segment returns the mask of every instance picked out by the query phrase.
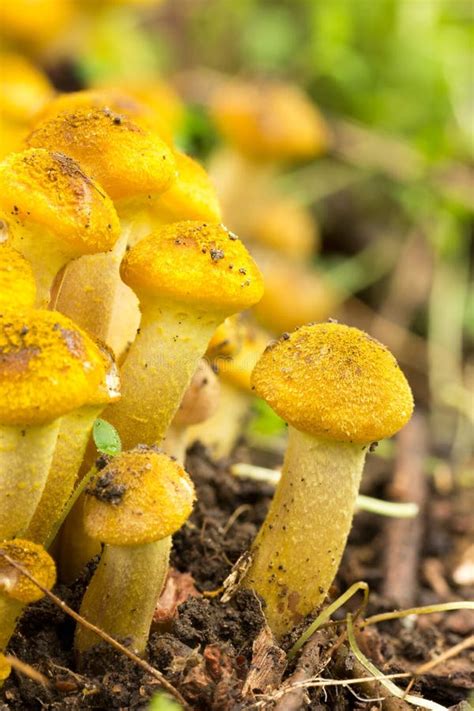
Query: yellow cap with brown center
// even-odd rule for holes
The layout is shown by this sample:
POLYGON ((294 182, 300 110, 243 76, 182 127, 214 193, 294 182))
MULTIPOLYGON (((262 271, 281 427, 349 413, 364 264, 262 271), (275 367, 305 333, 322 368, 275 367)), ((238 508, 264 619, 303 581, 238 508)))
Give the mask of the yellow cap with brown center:
POLYGON ((108 365, 102 352, 87 335, 65 316, 53 311, 38 310, 21 312, 8 312, 0 316, 0 422, 4 425, 28 425, 49 422, 87 403, 105 401, 104 384, 108 365))
POLYGON ((194 487, 188 475, 179 464, 155 448, 139 447, 114 457, 108 465, 98 473, 88 490, 84 506, 84 518, 86 531, 93 538, 110 545, 131 546, 154 542, 171 535, 180 528, 190 515, 194 500, 194 487))
POLYGON ((175 157, 178 174, 176 179, 171 188, 161 195, 155 206, 154 213, 165 222, 188 220, 206 220, 218 223, 221 219, 221 211, 215 188, 205 169, 195 160, 183 153, 176 152, 175 157))
POLYGON ((240 151, 254 158, 270 160, 281 160, 314 157, 325 149, 328 142, 327 128, 319 112, 309 99, 298 87, 279 83, 245 83, 238 80, 223 84, 216 92, 212 100, 211 112, 220 131, 226 139, 240 151))
POLYGON ((62 244, 65 253, 84 254, 110 250, 119 236, 119 222, 113 203, 100 186, 84 173, 76 161, 64 154, 37 148, 9 155, 0 165, 0 218, 5 221, 12 235, 30 225, 46 229, 52 234, 57 236, 58 244, 62 244))
POLYGON ((163 297, 209 307, 228 315, 247 308, 259 301, 263 292, 263 281, 257 266, 239 239, 222 225, 190 221, 169 224, 143 240, 130 250, 122 263, 121 273, 125 282, 141 296, 147 293, 156 297, 163 297))
MULTIPOLYGON (((0 550, 25 569, 47 589, 52 588, 56 580, 56 573, 54 561, 42 546, 27 540, 16 539, 0 542, 0 550)), ((3 594, 17 601, 27 604, 40 600, 44 595, 43 591, 34 583, 8 562, 4 557, 0 555, 0 589, 3 594)))
POLYGON ((0 309, 13 309, 25 307, 26 308, 33 307, 36 296, 36 284, 30 264, 21 254, 7 243, 0 243, 0 309))
POLYGON ((114 200, 142 195, 161 193, 170 186, 176 175, 175 162, 171 149, 159 136, 146 130, 122 114, 116 113, 108 108, 80 109, 70 112, 64 112, 53 118, 38 124, 27 139, 27 145, 63 151, 77 160, 85 171, 102 185, 114 200))
POLYGON ((24 57, 15 53, 9 52, 0 54, 0 64, 1 68, 0 79, 0 89, 1 105, 3 118, 22 124, 28 123, 54 95, 54 89, 45 75, 33 64, 24 57))
POLYGON ((284 419, 298 430, 326 439, 366 444, 393 435, 409 420, 413 410, 413 400, 410 388, 393 355, 380 343, 358 329, 335 323, 322 323, 302 327, 290 334, 285 334, 275 343, 268 347, 253 371, 252 382, 254 389, 284 419))

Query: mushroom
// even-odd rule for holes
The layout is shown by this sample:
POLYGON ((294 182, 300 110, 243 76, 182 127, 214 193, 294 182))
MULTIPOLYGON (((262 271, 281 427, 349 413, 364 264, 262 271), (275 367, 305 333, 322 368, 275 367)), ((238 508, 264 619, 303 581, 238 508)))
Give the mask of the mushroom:
POLYGON ((82 406, 63 416, 60 423, 57 441, 47 481, 40 500, 26 533, 27 539, 46 545, 50 543, 58 521, 73 491, 76 480, 95 421, 105 407, 120 398, 120 384, 118 370, 112 355, 104 345, 97 344, 103 356, 103 377, 96 390, 91 390, 89 397, 82 406))
MULTIPOLYGON (((194 488, 188 475, 179 464, 154 448, 139 447, 134 450, 117 455, 105 468, 98 473, 88 489, 84 508, 85 526, 90 536, 105 544, 99 565, 85 593, 80 611, 85 618, 115 638, 126 640, 136 654, 144 654, 155 607, 168 572, 171 535, 181 527, 190 515, 194 499, 194 488)), ((99 642, 95 634, 88 629, 79 626, 76 630, 75 646, 80 655, 99 642)))
POLYGON ((68 261, 82 254, 111 250, 118 237, 119 221, 112 202, 95 182, 85 175, 79 165, 71 158, 63 154, 42 149, 31 149, 9 155, 0 165, 0 218, 6 223, 9 244, 23 254, 33 267, 37 286, 37 305, 45 307, 49 304, 51 285, 58 272, 68 261))
POLYGON ((51 311, 12 310, 0 315, 0 472, 0 539, 7 539, 23 534, 28 527, 42 495, 56 446, 61 417, 91 401, 91 393, 97 393, 104 379, 104 362, 102 354, 88 337, 63 315, 51 311))
POLYGON ((68 25, 74 14, 74 5, 73 0, 15 0, 15 2, 8 2, 2 3, 1 11, 1 34, 11 43, 27 47, 29 52, 34 51, 42 51, 47 48, 50 52, 52 42, 68 25))
POLYGON ((79 109, 61 114, 38 124, 27 139, 27 144, 66 152, 78 161, 87 174, 98 180, 113 200, 121 221, 122 233, 112 252, 105 254, 89 255, 70 264, 63 275, 54 304, 55 308, 66 314, 87 331, 111 347, 118 359, 135 336, 139 321, 139 312, 136 298, 120 279, 119 267, 129 241, 137 240, 150 232, 151 217, 150 208, 159 195, 170 187, 176 176, 175 161, 171 150, 162 139, 126 117, 107 108, 79 109))
POLYGON ((274 196, 266 199, 257 210, 255 217, 249 228, 248 239, 263 249, 276 252, 286 258, 300 262, 307 261, 315 254, 320 242, 316 221, 309 210, 292 198, 281 196, 274 196))
POLYGON ((372 442, 391 436, 407 423, 413 410, 413 400, 410 388, 394 357, 383 345, 358 329, 335 323, 321 323, 302 327, 269 346, 255 367, 252 378, 253 388, 289 425, 289 440, 281 478, 265 521, 251 548, 251 563, 243 581, 244 586, 255 590, 265 600, 267 621, 275 635, 281 637, 322 603, 336 574, 350 528, 366 453, 372 442))
POLYGON ((183 463, 185 458, 188 433, 192 427, 204 422, 213 416, 219 404, 220 396, 220 386, 216 375, 206 360, 201 359, 195 372, 163 441, 161 446, 164 452, 175 458, 178 462, 183 463))
POLYGON ((0 688, 5 680, 9 677, 11 670, 11 666, 7 658, 0 652, 0 688))
MULTIPOLYGON (((0 555, 0 651, 4 651, 13 633, 18 619, 25 606, 42 598, 44 594, 40 588, 10 564, 4 557, 0 555)), ((56 578, 55 563, 43 547, 30 541, 18 539, 0 542, 0 552, 7 554, 11 559, 20 564, 45 587, 49 589, 54 585, 56 578)), ((0 687, 3 679, 7 677, 6 668, 2 674, 0 661, 0 687)))
POLYGON ((25 308, 33 307, 36 299, 36 284, 31 266, 27 260, 16 250, 6 243, 0 243, 0 311, 2 312, 8 309, 25 308))
POLYGON ((128 252, 122 264, 122 278, 139 296, 142 312, 141 327, 136 339, 130 348, 121 370, 122 400, 106 409, 105 416, 119 431, 125 450, 139 443, 154 444, 163 438, 180 403, 185 391, 215 329, 227 316, 249 307, 261 298, 263 286, 259 271, 241 242, 222 225, 189 221, 168 225, 143 240, 128 252))

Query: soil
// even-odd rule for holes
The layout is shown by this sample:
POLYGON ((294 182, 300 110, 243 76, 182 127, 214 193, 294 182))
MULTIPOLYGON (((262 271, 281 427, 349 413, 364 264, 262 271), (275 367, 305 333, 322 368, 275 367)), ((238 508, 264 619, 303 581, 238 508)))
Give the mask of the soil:
MULTIPOLYGON (((213 463, 199 444, 188 455, 187 468, 196 483, 198 501, 191 519, 175 537, 172 564, 174 571, 158 617, 160 622, 150 637, 148 659, 180 691, 192 709, 207 711, 236 711, 255 708, 263 693, 279 688, 284 680, 322 676, 327 679, 346 679, 368 676, 351 653, 344 635, 344 625, 328 627, 316 634, 297 663, 286 665, 284 653, 271 639, 265 626, 261 602, 250 592, 240 591, 226 605, 212 592, 218 590, 241 554, 248 548, 265 515, 272 492, 271 486, 231 476, 228 462, 213 463)), ((159 683, 121 653, 103 643, 77 667, 72 650, 74 622, 47 598, 27 608, 7 651, 43 674, 50 682, 46 688, 19 671, 13 671, 0 695, 0 711, 48 711, 64 709, 147 709, 150 698, 159 691, 159 683)), ((472 597, 473 589, 457 588, 450 575, 470 533, 472 504, 465 491, 441 495, 432 488, 428 493, 413 604, 420 605, 472 597)), ((365 628, 356 634, 360 648, 384 674, 410 671, 474 634, 474 615, 466 610, 387 622, 365 628)), ((364 616, 394 609, 394 604, 384 587, 388 519, 366 513, 357 514, 345 556, 330 597, 336 597, 358 579, 370 584, 369 604, 364 616)), ((310 708, 316 711, 340 711, 415 708, 397 700, 377 701, 386 691, 368 684, 350 689, 342 685, 288 694, 276 703, 268 701, 259 708, 287 711, 310 708)), ((466 700, 474 681, 469 651, 465 651, 418 678, 411 692, 458 711, 470 708, 466 700)), ((392 462, 369 456, 364 493, 386 496, 392 462)), ((76 610, 96 562, 92 562, 72 587, 58 586, 54 592, 76 610)), ((345 607, 345 611, 357 609, 358 601, 345 607)), ((292 640, 285 640, 282 646, 287 649, 292 640)))

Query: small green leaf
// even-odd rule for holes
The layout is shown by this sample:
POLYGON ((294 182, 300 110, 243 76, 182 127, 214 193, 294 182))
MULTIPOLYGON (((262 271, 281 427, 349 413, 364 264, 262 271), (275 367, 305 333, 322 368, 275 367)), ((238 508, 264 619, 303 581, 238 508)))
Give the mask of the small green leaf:
POLYGON ((148 707, 149 711, 182 711, 182 706, 165 694, 163 693, 158 693, 152 698, 148 707))
POLYGON ((119 434, 112 424, 102 419, 99 418, 95 420, 93 428, 93 439, 98 451, 111 456, 115 456, 121 452, 121 442, 119 434))

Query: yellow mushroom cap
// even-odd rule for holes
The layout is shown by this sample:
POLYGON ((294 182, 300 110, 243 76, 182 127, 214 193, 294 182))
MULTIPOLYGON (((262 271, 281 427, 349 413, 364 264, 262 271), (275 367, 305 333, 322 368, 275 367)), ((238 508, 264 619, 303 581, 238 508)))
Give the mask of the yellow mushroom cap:
POLYGON ((118 217, 111 199, 106 195, 101 187, 86 175, 76 161, 64 154, 43 149, 30 149, 19 153, 11 153, 0 165, 0 217, 7 223, 9 231, 14 234, 17 225, 23 227, 29 224, 35 224, 50 231, 63 241, 66 253, 71 250, 78 255, 110 250, 118 239, 120 227, 118 217))
POLYGON ((19 151, 23 149, 23 143, 29 129, 24 125, 10 120, 4 117, 0 110, 0 160, 14 151, 19 151))
POLYGON ((319 237, 316 223, 309 210, 305 208, 290 198, 281 198, 269 200, 257 212, 250 236, 264 246, 283 254, 294 259, 303 260, 309 258, 316 250, 319 245, 319 237))
POLYGON ((31 266, 29 262, 16 250, 7 243, 0 243, 0 310, 22 307, 29 308, 33 307, 36 297, 36 285, 31 266))
POLYGON ((253 372, 252 384, 258 395, 265 399, 278 414, 297 429, 319 437, 333 440, 366 444, 393 435, 409 420, 413 410, 413 400, 410 388, 394 357, 385 346, 358 329, 335 323, 322 323, 302 327, 268 347, 253 372))
POLYGON ((26 58, 16 53, 1 53, 0 58, 0 90, 1 104, 3 117, 22 124, 28 123, 47 102, 51 99, 54 94, 53 88, 46 76, 26 58))
POLYGON ((167 191, 161 195, 159 199, 154 205, 155 211, 159 217, 168 222, 187 220, 207 220, 211 222, 219 222, 222 216, 215 188, 208 174, 200 164, 182 152, 175 152, 175 156, 177 172, 177 179, 167 191))
MULTIPOLYGON (((52 588, 56 580, 56 573, 54 561, 42 546, 27 540, 15 539, 0 542, 0 550, 23 567, 44 586, 48 589, 52 588)), ((39 587, 1 556, 0 557, 0 592, 12 598, 26 604, 34 602, 42 598, 44 594, 39 587)))
POLYGON ((129 81, 121 82, 120 88, 125 91, 143 104, 145 104, 153 111, 154 115, 160 118, 159 127, 159 133, 162 129, 166 129, 163 138, 170 140, 173 134, 179 127, 183 119, 185 108, 181 99, 173 87, 168 83, 162 79, 154 77, 153 79, 144 79, 137 81, 129 81))
POLYGON ((214 309, 228 315, 250 307, 261 298, 263 290, 262 277, 255 263, 240 240, 222 225, 189 221, 168 225, 141 241, 127 253, 122 263, 121 272, 123 280, 140 295, 148 293, 156 297, 164 297, 214 309))
POLYGON ((256 158, 282 160, 296 158, 309 158, 321 153, 326 147, 328 139, 326 126, 319 112, 306 95, 296 86, 277 83, 247 83, 240 81, 233 81, 223 84, 216 92, 212 101, 211 111, 218 128, 225 138, 242 152, 256 158))
POLYGON ((315 269, 309 268, 306 264, 290 262, 276 258, 260 261, 257 253, 256 257, 264 275, 265 291, 261 300, 254 308, 254 313, 261 324, 275 333, 292 330, 308 322, 323 320, 333 313, 340 303, 341 297, 329 283, 315 269))
POLYGON ((154 448, 138 447, 133 450, 118 455, 102 470, 98 473, 88 489, 84 505, 84 519, 86 531, 92 538, 110 545, 131 546, 154 542, 171 535, 183 525, 191 513, 194 499, 194 487, 188 475, 178 463, 154 448))
POLYGON ((11 670, 11 666, 5 655, 0 653, 0 684, 8 678, 10 674, 11 670))
POLYGON ((176 175, 175 162, 171 149, 158 135, 148 131, 121 114, 116 113, 106 107, 98 109, 81 109, 71 112, 64 112, 53 118, 38 124, 26 140, 27 145, 63 151, 77 160, 86 172, 101 184, 113 199, 127 198, 142 195, 161 193, 170 186, 176 175))
POLYGON ((47 104, 37 119, 37 124, 52 119, 63 113, 71 113, 78 110, 93 110, 108 109, 117 114, 125 116, 138 125, 148 131, 154 132, 168 143, 171 138, 168 127, 164 125, 162 117, 146 103, 142 102, 130 92, 116 88, 89 89, 61 94, 47 104))
POLYGON ((0 316, 0 422, 4 425, 31 425, 45 423, 84 405, 103 401, 106 362, 102 353, 88 335, 62 314, 52 311, 31 310, 23 312, 9 311, 0 316))

